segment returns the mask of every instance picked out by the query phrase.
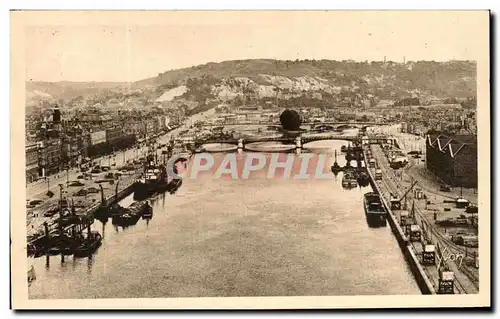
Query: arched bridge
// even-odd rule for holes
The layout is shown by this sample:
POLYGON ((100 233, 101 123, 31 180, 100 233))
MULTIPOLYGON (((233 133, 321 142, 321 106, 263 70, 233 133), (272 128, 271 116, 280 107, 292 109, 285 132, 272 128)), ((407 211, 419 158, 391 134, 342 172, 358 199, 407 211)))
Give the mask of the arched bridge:
POLYGON ((219 139, 216 138, 212 139, 196 141, 196 145, 199 147, 203 144, 217 143, 234 144, 241 148, 244 148, 244 144, 259 142, 278 142, 294 144, 299 148, 304 144, 309 142, 321 140, 332 140, 359 141, 363 144, 383 144, 385 143, 394 144, 394 138, 385 136, 359 136, 335 134, 330 133, 314 134, 303 133, 303 134, 296 136, 284 136, 256 137, 234 138, 227 139, 223 138, 219 139))
MULTIPOLYGON (((349 122, 333 121, 327 121, 323 122, 304 122, 300 125, 305 126, 317 127, 322 126, 347 126, 360 128, 366 126, 383 126, 389 124, 374 122, 361 122, 353 121, 349 122)), ((200 123, 196 126, 203 127, 227 127, 250 126, 277 126, 281 127, 281 124, 278 122, 271 122, 249 121, 244 121, 236 123, 216 123, 218 124, 200 123)))

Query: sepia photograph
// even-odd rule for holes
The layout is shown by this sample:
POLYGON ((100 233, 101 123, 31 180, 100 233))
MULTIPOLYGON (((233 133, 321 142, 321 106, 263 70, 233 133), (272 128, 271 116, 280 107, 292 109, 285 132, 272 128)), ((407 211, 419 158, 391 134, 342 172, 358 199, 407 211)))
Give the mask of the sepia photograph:
POLYGON ((490 114, 489 11, 20 11, 11 11, 11 259, 12 305, 14 309, 261 309, 468 307, 491 307, 490 230, 490 114))

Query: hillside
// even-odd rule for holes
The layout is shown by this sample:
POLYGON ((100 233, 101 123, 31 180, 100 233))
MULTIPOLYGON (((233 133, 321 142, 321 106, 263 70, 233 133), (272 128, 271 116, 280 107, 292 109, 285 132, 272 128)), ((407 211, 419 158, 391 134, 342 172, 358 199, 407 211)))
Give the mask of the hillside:
POLYGON ((245 101, 277 98, 292 101, 298 101, 305 106, 316 104, 320 101, 327 106, 349 105, 374 106, 379 101, 396 101, 406 98, 416 98, 424 104, 439 99, 464 99, 476 96, 476 63, 471 61, 457 61, 443 62, 425 61, 401 63, 387 62, 364 62, 321 60, 310 60, 280 61, 268 59, 255 59, 253 60, 239 60, 205 64, 161 73, 155 77, 128 84, 120 83, 27 82, 26 87, 28 97, 34 104, 60 100, 63 104, 74 105, 80 103, 105 103, 110 99, 116 99, 120 102, 129 101, 132 94, 135 99, 142 99, 141 105, 153 103, 164 94, 168 95, 179 90, 180 94, 173 94, 172 99, 194 102, 201 106, 226 101, 241 103, 245 101), (305 103, 307 99, 314 102, 305 103))
POLYGON ((121 91, 128 86, 124 83, 114 82, 69 82, 65 81, 61 82, 48 82, 26 81, 27 104, 41 100, 46 101, 50 101, 50 103, 56 103, 61 100, 66 103, 74 99, 78 99, 91 96, 96 96, 112 91, 121 91))
POLYGON ((208 63, 203 65, 160 73, 157 77, 144 80, 134 83, 138 87, 145 85, 185 84, 188 78, 201 78, 205 76, 211 76, 217 79, 224 78, 247 78, 261 85, 272 84, 265 78, 260 75, 279 76, 291 79, 305 77, 320 79, 329 86, 359 86, 361 91, 374 94, 382 98, 388 98, 395 95, 399 97, 413 90, 425 91, 440 98, 453 97, 464 98, 476 95, 476 63, 471 61, 458 61, 442 62, 424 61, 403 63, 363 62, 320 60, 279 61, 266 59, 257 60, 247 60, 227 61, 219 63, 208 63))

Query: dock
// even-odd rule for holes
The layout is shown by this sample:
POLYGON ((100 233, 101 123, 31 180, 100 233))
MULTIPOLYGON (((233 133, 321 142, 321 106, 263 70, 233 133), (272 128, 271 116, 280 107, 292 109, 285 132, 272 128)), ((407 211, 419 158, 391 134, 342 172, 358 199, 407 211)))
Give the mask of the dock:
MULTIPOLYGON (((422 190, 416 187, 417 181, 405 181, 401 174, 403 170, 392 170, 380 144, 371 144, 364 147, 365 161, 375 158, 376 166, 366 164, 374 190, 380 194, 383 203, 387 210, 387 220, 397 240, 423 294, 474 294, 479 292, 479 283, 478 254, 477 249, 461 246, 454 243, 446 232, 435 224, 436 216, 445 204, 441 203, 430 203, 422 190), (375 179, 375 170, 382 173, 382 178, 375 179)), ((444 211, 452 209, 447 207, 444 211)))
MULTIPOLYGON (((58 201, 62 198, 68 201, 69 206, 74 210, 74 214, 82 221, 82 225, 77 225, 76 229, 80 231, 90 226, 94 221, 94 214, 102 207, 107 207, 121 200, 129 195, 133 192, 133 186, 136 180, 141 175, 141 170, 139 167, 128 175, 121 175, 118 179, 114 179, 112 185, 109 181, 105 182, 95 183, 101 178, 95 178, 87 180, 80 180, 84 186, 71 187, 66 185, 61 187, 60 193, 45 201, 42 206, 29 212, 28 231, 28 245, 35 242, 45 235, 46 230, 44 230, 46 222, 49 233, 58 228, 59 213, 56 213, 52 216, 44 216, 44 213, 52 209, 58 209, 58 201), (77 196, 75 195, 80 189, 96 188, 98 192, 88 194, 84 196, 77 196)), ((74 226, 69 226, 62 229, 65 230, 74 226)))

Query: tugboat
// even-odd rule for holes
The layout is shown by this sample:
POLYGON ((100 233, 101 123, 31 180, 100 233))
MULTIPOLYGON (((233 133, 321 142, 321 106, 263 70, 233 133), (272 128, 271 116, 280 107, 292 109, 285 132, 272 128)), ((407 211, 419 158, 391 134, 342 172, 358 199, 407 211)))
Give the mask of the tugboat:
POLYGON ((336 175, 337 175, 342 169, 338 163, 337 160, 337 152, 335 149, 335 161, 333 165, 331 167, 332 172, 336 175))
POLYGON ((368 173, 362 170, 358 172, 357 179, 359 185, 363 187, 365 187, 369 185, 370 183, 370 178, 368 173))
POLYGON ((374 226, 386 226, 386 211, 384 208, 379 195, 373 191, 368 193, 364 194, 364 207, 367 219, 369 225, 374 226))
POLYGON ((167 172, 165 166, 161 165, 157 165, 154 155, 148 155, 146 159, 145 168, 143 175, 140 179, 136 181, 134 188, 134 200, 143 200, 150 197, 166 188, 168 181, 167 172))
POLYGON ((345 188, 354 188, 358 185, 355 172, 353 169, 349 169, 347 170, 346 170, 342 179, 342 186, 345 188))
POLYGON ((77 257, 86 257, 90 255, 97 250, 100 246, 102 242, 102 237, 100 233, 92 231, 92 232, 88 233, 87 237, 83 239, 83 240, 74 250, 74 256, 77 257))
POLYGON ((148 202, 147 205, 143 210, 142 213, 142 218, 145 219, 151 219, 153 215, 153 210, 151 206, 150 206, 148 202))
MULTIPOLYGON (((179 151, 174 149, 174 154, 180 154, 181 156, 174 162, 173 171, 174 174, 179 174, 178 165, 183 164, 181 165, 186 165, 187 159, 190 155, 189 153, 183 153, 181 150, 179 153, 179 151)), ((182 183, 182 178, 177 177, 173 176, 171 180, 169 182, 166 188, 167 191, 171 194, 173 194, 181 187, 182 183)))
POLYGON ((343 145, 341 147, 341 152, 345 153, 345 151, 346 153, 348 149, 347 146, 343 145))

